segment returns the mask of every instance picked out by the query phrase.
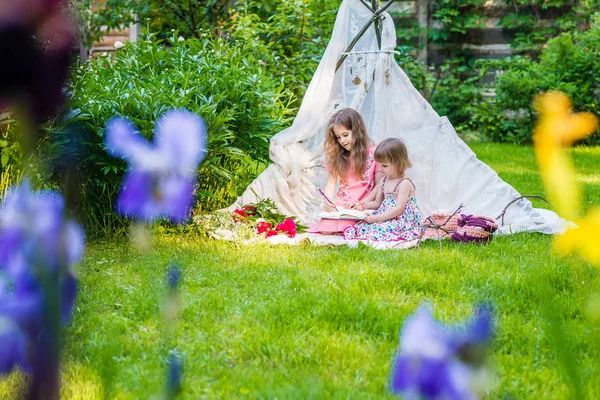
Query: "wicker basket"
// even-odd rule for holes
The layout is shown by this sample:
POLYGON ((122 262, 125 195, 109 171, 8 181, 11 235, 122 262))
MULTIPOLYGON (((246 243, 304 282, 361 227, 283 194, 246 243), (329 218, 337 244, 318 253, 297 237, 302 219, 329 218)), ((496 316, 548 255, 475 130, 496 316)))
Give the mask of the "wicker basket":
POLYGON ((462 214, 458 220, 456 230, 452 235, 452 240, 458 242, 470 242, 485 243, 492 240, 493 234, 498 228, 496 221, 492 218, 481 216, 466 215, 462 214))
POLYGON ((454 232, 456 231, 458 222, 460 215, 456 214, 453 215, 445 213, 434 213, 423 221, 422 224, 425 228, 422 239, 442 239, 451 237, 454 232))

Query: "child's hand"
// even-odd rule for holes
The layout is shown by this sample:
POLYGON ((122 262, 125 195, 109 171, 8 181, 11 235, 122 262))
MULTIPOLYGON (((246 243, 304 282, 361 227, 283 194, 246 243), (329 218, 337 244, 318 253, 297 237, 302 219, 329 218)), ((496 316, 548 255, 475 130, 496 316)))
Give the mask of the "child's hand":
POLYGON ((335 210, 333 205, 328 202, 324 202, 323 207, 324 211, 330 212, 335 210))
POLYGON ((374 223, 379 222, 378 216, 374 215, 369 215, 363 220, 367 223, 374 223))
POLYGON ((356 201, 358 202, 350 202, 346 203, 344 207, 348 209, 355 209, 361 211, 363 211, 365 208, 364 204, 360 201, 356 201))

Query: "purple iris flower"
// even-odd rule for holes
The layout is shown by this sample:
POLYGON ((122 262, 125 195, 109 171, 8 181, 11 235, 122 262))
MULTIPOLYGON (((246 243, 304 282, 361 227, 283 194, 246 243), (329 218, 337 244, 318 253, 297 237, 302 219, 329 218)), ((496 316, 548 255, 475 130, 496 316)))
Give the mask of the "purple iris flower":
POLYGON ((438 322, 433 318, 430 307, 425 305, 420 307, 404 324, 400 339, 400 349, 393 366, 391 381, 391 390, 395 393, 403 394, 405 398, 444 399, 476 399, 478 395, 471 389, 475 368, 481 365, 481 358, 471 362, 474 357, 462 357, 475 353, 474 349, 483 349, 484 353, 493 331, 493 325, 491 309, 487 307, 479 307, 471 321, 459 327, 448 327, 438 322))
POLYGON ((4 338, 6 343, 14 343, 14 353, 0 346, 0 374, 10 372, 11 368, 17 365, 28 372, 33 361, 29 358, 24 361, 20 354, 23 342, 30 357, 38 357, 30 350, 37 348, 39 339, 49 326, 45 316, 48 309, 50 290, 55 287, 60 309, 61 323, 68 322, 76 293, 76 281, 71 271, 72 265, 79 261, 83 254, 84 246, 84 235, 79 225, 72 221, 64 220, 64 200, 58 193, 32 191, 28 180, 24 180, 21 185, 13 189, 8 193, 0 210, 0 321, 8 321, 4 325, 0 324, 0 335, 4 338))
POLYGON ((19 367, 25 370, 28 370, 27 356, 27 338, 24 332, 13 322, 9 318, 0 318, 0 375, 8 375, 15 367, 19 367))
POLYGON ((60 194, 48 191, 32 192, 29 180, 24 180, 21 185, 11 190, 6 197, 4 204, 0 210, 0 268, 4 270, 15 279, 31 270, 32 266, 40 264, 55 271, 61 265, 71 266, 79 261, 83 254, 84 246, 84 235, 80 226, 72 221, 64 221, 64 200, 60 194))
POLYGON ((157 121, 155 132, 154 143, 150 143, 136 131, 135 127, 129 120, 122 118, 113 118, 108 122, 106 130, 106 147, 111 154, 126 160, 130 167, 124 178, 117 202, 117 211, 120 215, 137 218, 146 221, 151 221, 157 218, 167 218, 174 222, 182 222, 187 218, 194 199, 193 192, 197 177, 197 166, 205 158, 207 141, 204 123, 200 118, 191 112, 180 110, 170 110, 157 121))

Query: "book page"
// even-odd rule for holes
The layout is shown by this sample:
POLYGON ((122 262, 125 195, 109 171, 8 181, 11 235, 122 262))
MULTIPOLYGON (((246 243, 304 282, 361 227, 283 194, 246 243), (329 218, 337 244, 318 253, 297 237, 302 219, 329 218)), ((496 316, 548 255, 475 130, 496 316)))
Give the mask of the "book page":
POLYGON ((319 216, 320 218, 339 219, 352 219, 361 220, 365 218, 368 214, 366 212, 352 209, 348 209, 340 207, 338 207, 338 211, 324 212, 320 213, 319 216))

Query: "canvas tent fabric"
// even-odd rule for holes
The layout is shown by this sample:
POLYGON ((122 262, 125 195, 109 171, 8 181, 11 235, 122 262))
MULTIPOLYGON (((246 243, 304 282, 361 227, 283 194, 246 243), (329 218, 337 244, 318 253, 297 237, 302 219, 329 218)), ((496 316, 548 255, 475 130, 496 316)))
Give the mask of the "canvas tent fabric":
MULTIPOLYGON (((393 19, 385 12, 381 14, 381 45, 378 44, 375 25, 371 25, 355 44, 337 71, 336 64, 351 42, 375 14, 360 0, 344 0, 339 9, 331 39, 306 92, 298 112, 291 126, 275 135, 270 142, 270 156, 272 163, 249 186, 230 209, 266 198, 272 199, 281 213, 295 216, 304 223, 313 223, 322 207, 323 199, 316 190, 326 182, 324 141, 327 122, 334 112, 347 106, 359 110, 365 121, 370 137, 375 144, 388 137, 399 137, 405 142, 412 165, 406 175, 415 182, 417 199, 424 216, 436 211, 453 212, 460 204, 464 204, 463 213, 493 217, 497 217, 508 203, 518 198, 520 194, 487 165, 479 160, 473 152, 458 136, 449 120, 438 114, 413 86, 410 80, 394 59, 396 37, 393 19)), ((529 200, 521 199, 508 208, 497 234, 507 234, 525 231, 551 234, 564 231, 567 223, 551 211, 533 208, 529 200)))

